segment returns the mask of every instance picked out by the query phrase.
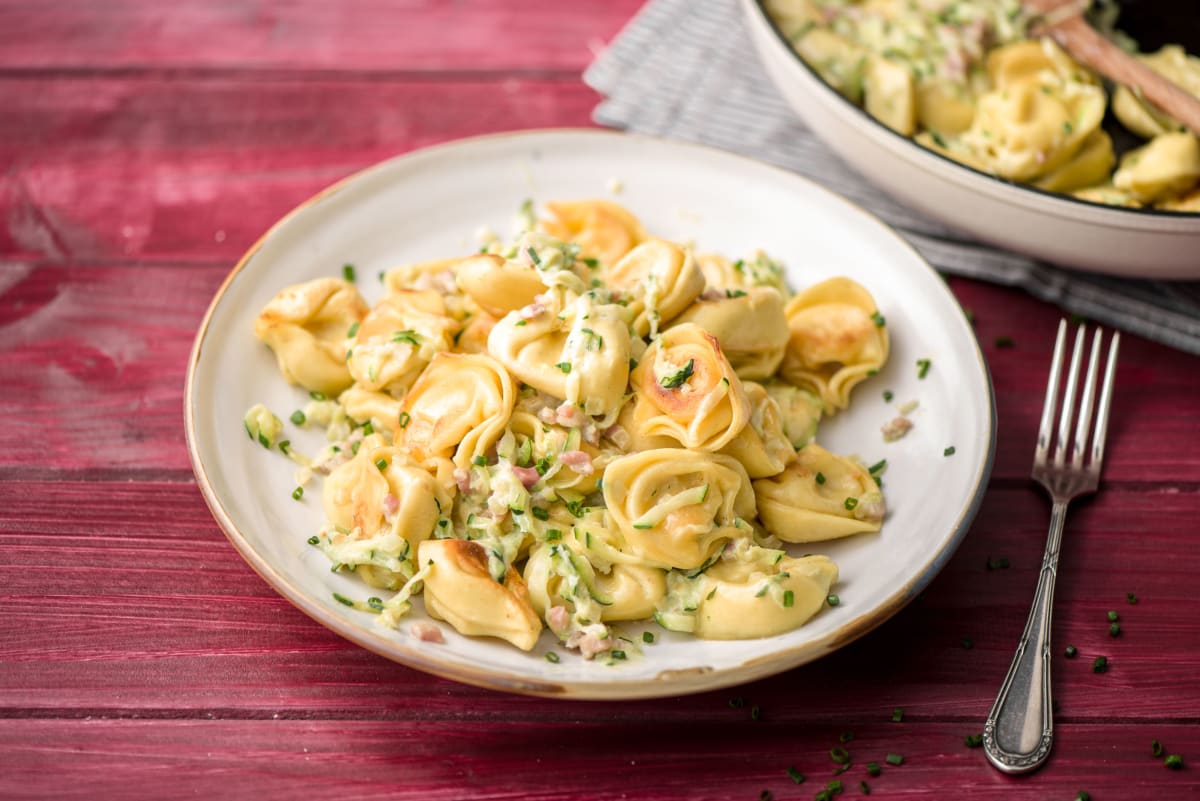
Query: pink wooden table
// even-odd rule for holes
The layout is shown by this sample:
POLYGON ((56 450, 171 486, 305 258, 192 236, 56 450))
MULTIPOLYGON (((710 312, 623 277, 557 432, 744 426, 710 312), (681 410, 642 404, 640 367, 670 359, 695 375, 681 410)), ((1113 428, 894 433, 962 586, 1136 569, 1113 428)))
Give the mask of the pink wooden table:
POLYGON ((1001 776, 963 738, 979 732, 1020 632, 1040 561, 1049 505, 1027 479, 1045 364, 1059 310, 1008 289, 957 279, 950 286, 975 317, 997 390, 999 446, 994 473, 978 519, 956 556, 921 598, 880 629, 821 662, 734 690, 663 700, 620 703, 562 702, 497 694, 420 674, 351 645, 288 605, 244 564, 213 521, 192 477, 181 426, 183 377, 192 336, 215 290, 244 249, 278 217, 325 185, 378 160, 434 142, 505 129, 587 125, 597 98, 580 80, 581 69, 634 12, 640 0, 605 2, 214 0, 0 1, 0 721, 0 799, 340 798, 813 798, 835 775, 829 752, 852 732, 845 795, 890 798, 1059 799, 1185 799, 1200 794, 1200 557, 1195 532, 1200 505, 1200 362, 1132 336, 1125 338, 1105 486, 1069 517, 1054 618, 1057 749, 1045 769, 1024 779, 1001 776), (1154 739, 1185 762, 1172 771, 1150 752, 1154 739), (1124 633, 1110 638, 1106 611, 1119 611, 1124 633), (1091 671, 1096 655, 1109 657, 1107 674, 1091 671), (880 777, 867 776, 867 761, 884 764, 880 777), (989 571, 988 559, 1002 557, 1011 567, 989 571))

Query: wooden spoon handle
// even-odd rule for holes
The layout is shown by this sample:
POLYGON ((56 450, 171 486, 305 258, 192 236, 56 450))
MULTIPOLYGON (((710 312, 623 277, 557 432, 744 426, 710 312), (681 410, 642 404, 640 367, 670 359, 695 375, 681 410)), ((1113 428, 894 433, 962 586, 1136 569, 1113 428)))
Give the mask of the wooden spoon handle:
POLYGON ((1200 100, 1120 49, 1100 34, 1080 16, 1072 16, 1050 24, 1047 31, 1061 46, 1077 60, 1115 82, 1139 91, 1145 99, 1196 134, 1200 136, 1200 100))

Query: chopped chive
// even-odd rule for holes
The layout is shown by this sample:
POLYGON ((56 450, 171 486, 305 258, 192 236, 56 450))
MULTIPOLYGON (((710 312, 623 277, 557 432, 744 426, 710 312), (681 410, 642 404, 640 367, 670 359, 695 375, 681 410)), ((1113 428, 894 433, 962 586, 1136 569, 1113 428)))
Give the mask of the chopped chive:
POLYGON ((826 602, 829 606, 834 607, 838 606, 840 603, 840 599, 838 595, 834 594, 829 594, 826 599, 826 602))
POLYGON ((401 411, 398 418, 398 423, 400 428, 403 429, 407 428, 411 421, 411 417, 409 413, 405 411, 401 411))
POLYGON ((589 269, 597 269, 599 266, 599 261, 595 258, 590 257, 586 257, 581 260, 589 269))
POLYGON ((610 652, 613 659, 620 660, 625 660, 627 657, 626 652, 622 650, 613 650, 610 652))
POLYGON ((472 463, 476 466, 486 466, 486 458, 482 455, 477 455, 472 458, 472 463))
POLYGON ((271 446, 270 440, 262 433, 260 432, 257 438, 258 442, 265 448, 270 448, 271 446))
POLYGON ((818 472, 815 477, 815 480, 818 485, 822 485, 826 483, 826 477, 822 472, 818 472))
POLYGON ((790 589, 783 592, 782 603, 783 607, 788 608, 792 607, 794 604, 794 592, 790 589))
POLYGON ((290 495, 295 500, 299 501, 303 497, 304 491, 303 486, 297 486, 290 495))
POLYGON ((884 316, 877 310, 872 313, 871 318, 874 323, 878 327, 883 327, 886 323, 884 316))
POLYGON ((843 793, 843 783, 839 780, 834 779, 827 783, 827 790, 834 795, 843 793))
POLYGON ((347 338, 351 338, 355 337, 360 327, 360 322, 354 322, 349 328, 346 335, 347 338))
POLYGON ((1114 610, 1107 611, 1107 619, 1111 622, 1117 622, 1120 618, 1119 614, 1114 610))
POLYGON ((889 765, 896 766, 902 765, 904 762, 904 758, 902 754, 890 753, 886 756, 885 760, 889 765))
POLYGON ((943 456, 948 457, 954 455, 957 449, 953 446, 949 446, 944 449, 943 456))
POLYGON ((665 376, 660 380, 660 384, 663 388, 670 389, 676 389, 683 385, 694 373, 694 359, 689 359, 686 365, 669 376, 665 376))
POLYGON ((408 344, 414 346, 419 346, 421 341, 422 335, 411 329, 406 329, 393 332, 392 342, 408 344))
POLYGON ((548 510, 544 508, 535 506, 531 510, 532 515, 537 519, 543 521, 547 521, 550 515, 548 510))
POLYGON ((540 267, 542 262, 540 257, 533 247, 527 247, 526 251, 534 265, 540 267))
POLYGON ((728 704, 730 708, 742 708, 744 705, 744 700, 741 696, 729 698, 728 704))
POLYGON ((1163 752, 1163 747, 1158 739, 1153 739, 1151 745, 1151 749, 1153 757, 1158 757, 1162 756, 1163 752))
POLYGON ((902 722, 904 716, 904 712, 903 708, 894 708, 891 718, 892 722, 902 722))
POLYGON ((845 749, 840 747, 836 747, 830 750, 829 754, 832 761, 840 765, 847 764, 850 760, 849 752, 845 749))
POLYGON ((807 778, 793 766, 791 766, 786 770, 788 777, 796 784, 803 784, 807 778))
POLYGON ((560 663, 560 657, 558 653, 554 651, 548 651, 545 655, 546 660, 552 663, 560 663))
POLYGON ((855 509, 858 504, 858 499, 854 497, 847 497, 844 501, 844 506, 846 510, 851 510, 855 509))
POLYGON ((1109 631, 1110 636, 1115 637, 1120 636, 1121 632, 1121 627, 1119 623, 1114 622, 1110 624, 1109 631))
POLYGON ((375 466, 381 471, 387 470, 388 464, 386 459, 381 457, 374 462, 375 466))
POLYGON ((1164 764, 1168 769, 1177 770, 1182 769, 1183 765, 1183 759, 1181 755, 1177 754, 1170 754, 1164 760, 1164 764))
POLYGON ((318 402, 327 400, 327 396, 323 393, 318 391, 312 391, 309 393, 311 399, 318 402))
POLYGON ((331 594, 335 600, 342 604, 351 607, 355 606, 354 601, 338 593, 335 592, 331 594))
POLYGON ((320 541, 318 536, 315 535, 308 538, 307 543, 314 546, 318 545, 320 541))
POLYGON ((886 468, 887 464, 887 459, 885 458, 876 463, 868 468, 868 472, 872 474, 878 473, 882 471, 886 468))
POLYGON ((560 362, 555 365, 562 373, 567 374, 571 373, 571 364, 568 362, 560 362))
POLYGON ((1086 791, 1079 791, 1076 796, 1074 801, 1091 801, 1091 795, 1086 791))
POLYGON ((994 343, 995 347, 999 349, 1006 349, 1014 347, 1014 340, 1008 336, 999 336, 995 338, 994 343))
POLYGON ((342 270, 343 277, 345 281, 352 283, 356 281, 356 271, 353 264, 348 263, 343 265, 342 270))
POLYGON ((870 787, 865 780, 860 781, 860 790, 863 795, 870 795, 871 791, 870 787))
POLYGON ((1106 656, 1098 656, 1093 662, 1092 667, 1093 673, 1106 673, 1108 669, 1108 661, 1106 656))
POLYGON ((301 426, 305 424, 306 420, 306 416, 302 410, 295 410, 290 417, 291 422, 296 425, 301 426))
POLYGON ((839 735, 839 741, 844 744, 852 741, 856 738, 853 732, 844 732, 839 735))
POLYGON ((891 402, 894 397, 894 393, 890 390, 885 390, 882 394, 883 398, 885 402, 891 402))
POLYGON ((876 762, 872 761, 866 763, 866 769, 869 775, 873 777, 878 777, 882 772, 881 766, 876 762))
POLYGON ((964 737, 964 743, 967 748, 976 748, 982 746, 983 738, 981 734, 972 734, 964 737))
POLYGON ((1138 598, 1134 593, 1130 592, 1126 594, 1126 599, 1128 604, 1134 605, 1138 603, 1138 598))
POLYGON ((655 636, 653 632, 649 631, 644 631, 642 635, 642 639, 644 643, 651 644, 655 643, 655 636))
POLYGON ((943 136, 936 131, 930 131, 931 138, 939 148, 945 149, 947 148, 947 144, 943 136))
POLYGON ((751 706, 750 712, 750 716, 752 720, 757 721, 761 719, 761 707, 756 704, 751 706))
POLYGON ((932 364, 930 359, 920 359, 916 361, 918 379, 924 379, 927 375, 932 364))
POLYGON ((1067 645, 1064 651, 1064 656, 1069 659, 1072 659, 1076 657, 1078 653, 1078 651, 1076 647, 1072 645, 1067 645))

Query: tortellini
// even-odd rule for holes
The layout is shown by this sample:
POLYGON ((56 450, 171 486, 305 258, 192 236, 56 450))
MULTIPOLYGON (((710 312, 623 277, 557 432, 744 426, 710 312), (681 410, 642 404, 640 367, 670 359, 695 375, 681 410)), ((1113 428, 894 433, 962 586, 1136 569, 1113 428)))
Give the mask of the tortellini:
POLYGON ((826 415, 848 407, 852 388, 882 367, 889 353, 889 335, 885 322, 869 292, 851 278, 837 277, 818 283, 792 298, 786 309, 790 337, 780 371, 783 378, 792 384, 812 391, 822 398, 826 415))
POLYGON ((755 501, 745 469, 732 457, 664 447, 615 459, 606 471, 603 489, 605 503, 624 536, 624 548, 650 564, 670 568, 695 569, 704 564, 726 540, 747 534, 750 530, 748 520, 755 518, 755 501))
POLYGON ((667 330, 647 350, 629 378, 635 396, 629 415, 624 418, 637 437, 670 439, 687 448, 713 451, 725 446, 737 436, 748 421, 750 410, 742 383, 723 354, 716 338, 695 324, 685 323, 667 330))
MULTIPOLYGON (((526 652, 548 642, 612 664, 639 656, 642 640, 621 629, 656 621, 665 628, 714 639, 766 637, 792 630, 819 613, 839 573, 824 555, 792 555, 776 546, 880 529, 883 495, 856 461, 823 451, 814 441, 822 414, 846 407, 851 387, 885 364, 890 344, 882 317, 868 291, 846 277, 816 283, 793 295, 781 262, 759 250, 737 261, 648 235, 635 215, 609 200, 548 203, 541 220, 524 204, 512 240, 494 239, 473 255, 396 267, 381 275, 386 294, 371 308, 346 280, 322 279, 288 288, 264 309, 255 330, 274 350, 285 378, 313 392, 289 418, 255 404, 243 420, 256 445, 285 452, 296 464, 296 501, 306 502, 305 486, 321 475, 324 524, 310 540, 342 571, 393 595, 362 601, 336 593, 337 603, 377 613, 380 624, 395 627, 420 596, 428 615, 465 635, 499 638, 526 652), (325 429, 325 443, 316 456, 305 456, 289 438, 288 424, 325 429)), ((421 620, 410 631, 419 642, 442 642, 437 625, 421 620)))
POLYGON ((745 380, 758 380, 767 378, 776 372, 783 357, 789 335, 782 294, 772 288, 757 286, 747 290, 731 289, 706 292, 674 320, 671 324, 694 323, 716 337, 724 354, 739 377, 745 380))
MULTIPOLYGON (((1113 141, 1125 139, 1101 128, 1109 102, 1107 90, 1092 72, 1077 63, 1048 36, 1038 36, 1037 16, 1016 0, 974 0, 969 3, 916 3, 891 0, 771 0, 764 7, 798 54, 832 87, 888 127, 926 147, 983 172, 1091 202, 1133 207, 1151 205, 1162 210, 1194 211, 1185 198, 1200 182, 1191 172, 1190 154, 1184 148, 1159 146, 1156 173, 1142 182, 1116 155, 1113 141)), ((1182 126, 1125 86, 1116 86, 1110 101, 1115 118, 1131 133, 1146 140, 1184 132, 1182 126)), ((1188 92, 1200 98, 1200 60, 1176 44, 1135 57, 1188 92)))
POLYGON ((1127 192, 1142 202, 1153 202, 1182 194, 1200 180, 1200 142, 1194 134, 1183 132, 1158 135, 1147 144, 1125 155, 1121 160, 1119 168, 1113 176, 1113 187, 1127 192))
POLYGON ((515 569, 509 565, 500 581, 489 572, 489 562, 483 547, 478 543, 456 539, 423 541, 418 551, 421 563, 430 565, 432 569, 424 579, 425 606, 431 617, 447 621, 461 634, 501 638, 524 651, 532 650, 542 629, 542 621, 532 607, 527 586, 515 569))
POLYGON ((779 475, 755 481, 753 485, 761 521, 767 530, 783 541, 801 543, 822 541, 880 529, 885 511, 882 493, 868 470, 851 459, 834 455, 815 443, 810 443, 798 452, 794 461, 779 475))
POLYGON ((353 380, 346 365, 347 336, 350 329, 366 315, 368 308, 355 286, 341 279, 323 278, 287 288, 274 297, 255 320, 255 335, 270 347, 275 354, 280 371, 290 383, 297 384, 311 391, 333 395, 350 386, 353 380))
POLYGON ((489 356, 439 353, 431 362, 405 396, 395 435, 396 441, 420 462, 430 458, 451 459, 459 469, 467 467, 473 459, 483 456, 500 437, 512 411, 515 400, 515 385, 504 367, 489 356))

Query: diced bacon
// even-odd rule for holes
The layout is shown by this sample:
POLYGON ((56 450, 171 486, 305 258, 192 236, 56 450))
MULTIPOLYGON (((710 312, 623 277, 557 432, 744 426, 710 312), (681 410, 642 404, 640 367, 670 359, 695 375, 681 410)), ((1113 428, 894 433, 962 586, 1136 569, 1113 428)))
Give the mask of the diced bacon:
POLYGON ((531 467, 512 466, 512 471, 522 483, 526 489, 530 489, 536 484, 540 477, 540 475, 536 469, 531 467))
POLYGON ((965 79, 969 62, 969 57, 961 47, 953 47, 948 50, 944 62, 944 67, 947 75, 952 78, 959 80, 965 79))
POLYGON ((885 513, 885 506, 883 500, 874 500, 866 502, 860 502, 856 507, 854 511, 857 519, 869 521, 881 521, 885 513))
POLYGON ((561 425, 569 427, 582 427, 586 421, 586 417, 583 413, 575 404, 568 402, 564 402, 555 409, 556 422, 561 425))
POLYGON ((452 476, 461 493, 465 494, 470 492, 471 486, 471 479, 469 471, 462 468, 456 468, 453 472, 452 476))
POLYGON ((382 500, 382 508, 386 517, 390 518, 396 515, 399 509, 399 499, 394 495, 388 492, 382 500))
POLYGON ((586 659, 593 659, 597 654, 610 649, 615 645, 615 640, 611 637, 600 638, 596 633, 588 631, 584 633, 579 639, 578 646, 582 656, 586 659))
POLYGON ((546 312, 546 306, 541 303, 536 302, 523 307, 518 312, 518 316, 524 320, 531 320, 540 316, 546 312))
POLYGON ((902 416, 898 416, 883 425, 881 429, 884 439, 889 442, 897 440, 904 436, 913 427, 913 423, 909 418, 902 416))
POLYGON ((537 411, 537 416, 539 420, 545 423, 555 423, 557 419, 556 415, 553 409, 543 407, 537 411))
POLYGON ((628 432, 619 424, 614 424, 605 431, 605 436, 614 444, 623 451, 628 451, 632 444, 631 438, 628 432))
POLYGON ((435 624, 427 621, 419 621, 413 623, 410 628, 411 633, 419 640, 423 642, 429 642, 441 644, 445 642, 441 628, 435 624))
POLYGON ((547 611, 546 618, 547 623, 553 633, 559 636, 563 635, 569 626, 570 618, 568 610, 563 606, 559 605, 551 608, 547 611))
POLYGON ((587 476, 593 473, 594 469, 590 455, 584 451, 576 450, 563 452, 559 457, 559 461, 581 476, 587 476))

